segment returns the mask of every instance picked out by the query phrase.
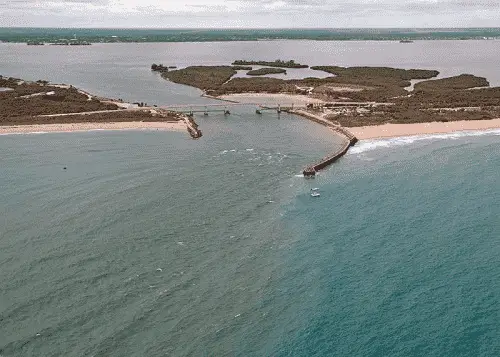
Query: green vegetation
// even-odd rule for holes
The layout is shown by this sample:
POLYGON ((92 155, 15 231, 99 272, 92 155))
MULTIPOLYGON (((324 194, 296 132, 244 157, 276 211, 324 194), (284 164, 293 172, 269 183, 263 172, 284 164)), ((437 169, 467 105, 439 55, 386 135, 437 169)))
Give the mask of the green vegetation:
MULTIPOLYGON (((359 113, 359 107, 351 110, 338 110, 336 114, 330 115, 330 119, 339 122, 345 126, 376 125, 386 123, 415 123, 439 121, 474 120, 492 119, 500 117, 500 87, 491 88, 469 89, 479 86, 489 85, 485 78, 468 75, 461 75, 453 77, 423 82, 416 85, 414 92, 409 95, 402 96, 390 99, 391 105, 369 106, 359 113)), ((357 93, 349 94, 349 98, 355 97, 357 93)))
MULTIPOLYGON (((331 111, 329 118, 346 126, 375 125, 385 123, 411 123, 441 121, 487 119, 500 117, 500 88, 488 88, 489 83, 485 78, 468 75, 463 75, 435 80, 427 80, 416 84, 413 93, 404 89, 411 84, 411 79, 428 79, 436 77, 440 72, 432 70, 408 69, 410 70, 385 67, 343 67, 333 66, 311 67, 336 75, 328 78, 310 78, 286 80, 278 78, 261 77, 243 78, 231 78, 237 71, 231 66, 209 67, 195 67, 162 73, 163 76, 175 82, 193 86, 206 90, 207 94, 215 96, 236 93, 310 93, 314 97, 330 102, 353 102, 345 108, 336 108, 331 111)), ((274 70, 277 68, 263 68, 262 70, 274 70)))
POLYGON ((233 69, 238 70, 243 70, 250 71, 254 68, 250 66, 232 66, 233 69))
POLYGON ((54 124, 61 123, 104 122, 151 121, 177 121, 182 119, 182 114, 158 109, 154 114, 149 109, 129 111, 121 109, 115 104, 100 100, 93 97, 89 100, 88 95, 71 86, 67 88, 48 84, 44 79, 36 82, 24 82, 17 78, 5 77, 0 76, 0 87, 13 89, 12 91, 0 92, 0 125, 54 124), (80 114, 48 117, 41 115, 93 112, 95 111, 108 111, 81 115, 80 114))
POLYGON ((109 103, 104 103, 94 98, 89 100, 87 95, 81 93, 75 88, 61 88, 54 86, 44 84, 44 80, 39 83, 28 82, 20 84, 19 79, 0 77, 0 87, 9 87, 14 91, 0 92, 0 122, 4 124, 7 118, 24 117, 49 114, 74 113, 80 112, 106 110, 114 110, 119 109, 117 105, 109 103))
POLYGON ((255 65, 271 67, 288 68, 307 68, 310 66, 296 63, 295 62, 294 60, 284 61, 278 59, 273 62, 263 61, 255 61, 237 60, 233 62, 233 65, 255 65))
POLYGON ((254 76, 261 76, 271 74, 282 74, 282 73, 286 74, 288 72, 284 69, 280 68, 259 68, 261 69, 252 70, 248 72, 247 71, 247 75, 254 76))
POLYGON ((153 71, 162 72, 166 72, 168 71, 170 67, 164 66, 162 65, 164 64, 157 64, 153 63, 151 66, 151 70, 153 71))
POLYGON ((254 78, 234 78, 218 88, 213 89, 209 94, 214 95, 218 95, 234 93, 260 93, 258 92, 273 93, 290 92, 295 93, 296 89, 294 85, 289 84, 285 81, 281 79, 265 77, 256 77, 254 78))
POLYGON ((232 66, 192 66, 183 69, 165 72, 161 73, 163 77, 173 82, 192 86, 204 90, 215 90, 231 79, 237 72, 232 66))
POLYGON ((473 75, 467 74, 462 74, 462 75, 453 77, 445 78, 417 83, 415 86, 415 91, 440 91, 457 90, 473 88, 480 87, 488 87, 489 83, 486 78, 482 77, 477 77, 473 75))
MULTIPOLYGON (((225 66, 194 66, 183 69, 161 73, 164 77, 174 82, 192 86, 205 90, 212 95, 218 95, 234 93, 257 92, 273 92, 301 93, 305 91, 296 87, 314 87, 313 93, 322 96, 326 96, 330 99, 341 98, 345 96, 345 92, 339 92, 334 88, 341 87, 356 88, 356 93, 350 93, 351 100, 370 101, 387 101, 394 97, 403 95, 407 92, 403 89, 410 85, 410 79, 427 79, 438 75, 438 71, 420 70, 409 70, 380 67, 358 67, 348 68, 332 66, 324 67, 313 67, 336 75, 335 77, 321 78, 311 78, 286 80, 273 78, 273 80, 250 78, 231 78, 236 72, 235 67, 225 66)), ((272 73, 284 73, 285 69, 270 67, 249 72, 248 75, 264 75, 272 73)))
POLYGON ((359 78, 370 79, 376 78, 393 79, 397 79, 403 81, 407 81, 413 79, 429 79, 437 76, 440 72, 433 70, 411 69, 409 70, 386 67, 350 67, 328 66, 314 66, 310 69, 318 70, 333 74, 339 77, 359 78))

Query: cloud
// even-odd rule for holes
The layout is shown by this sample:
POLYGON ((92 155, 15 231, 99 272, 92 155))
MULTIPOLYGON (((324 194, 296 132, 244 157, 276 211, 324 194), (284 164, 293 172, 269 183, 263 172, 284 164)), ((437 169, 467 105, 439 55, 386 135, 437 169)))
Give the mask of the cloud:
POLYGON ((423 27, 500 26, 500 2, 496 0, 259 0, 56 0, 0 0, 0 26, 6 26, 117 27, 423 27))

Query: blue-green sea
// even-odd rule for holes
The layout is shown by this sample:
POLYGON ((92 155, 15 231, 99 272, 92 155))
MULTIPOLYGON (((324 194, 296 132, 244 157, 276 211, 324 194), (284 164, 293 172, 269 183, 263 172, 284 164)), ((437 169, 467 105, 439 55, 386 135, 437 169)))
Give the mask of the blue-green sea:
MULTIPOLYGON (((257 118, 252 107, 233 110, 229 117, 214 115, 196 118, 205 136, 193 141, 185 132, 144 131, 94 131, 82 133, 42 133, 0 136, 0 356, 498 356, 500 352, 500 197, 500 130, 362 141, 334 165, 309 181, 300 176, 301 169, 340 145, 336 137, 317 124, 297 117, 269 113, 257 118), (311 198, 309 189, 318 187, 321 197, 311 198)), ((138 97, 161 104, 203 102, 198 91, 156 79, 142 62, 132 67, 135 56, 146 56, 129 48, 115 67, 106 53, 116 54, 119 48, 95 48, 76 76, 63 56, 44 55, 42 63, 31 68, 34 60, 26 55, 27 48, 8 45, 23 52, 18 61, 11 61, 12 53, 0 52, 0 74, 18 76, 23 67, 27 78, 43 75, 113 96, 138 97), (131 78, 145 78, 131 88, 131 78), (82 70, 94 67, 101 76, 82 70)), ((353 44, 331 54, 330 61, 348 61, 347 52, 353 56, 366 51, 365 44, 353 44)), ((453 59, 456 69, 468 68, 475 74, 474 60, 453 59)), ((202 58, 212 52, 214 44, 200 49, 202 58)), ((485 61, 481 68, 494 68, 494 61, 485 61)), ((250 43, 241 43, 241 51, 246 51, 250 43)), ((393 56, 404 56, 395 47, 393 56)), ((388 51, 387 62, 396 61, 388 51)))

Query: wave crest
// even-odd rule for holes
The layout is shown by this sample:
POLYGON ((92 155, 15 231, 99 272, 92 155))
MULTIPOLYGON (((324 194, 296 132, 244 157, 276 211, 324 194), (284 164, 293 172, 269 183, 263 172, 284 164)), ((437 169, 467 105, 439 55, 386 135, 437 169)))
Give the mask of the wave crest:
POLYGON ((398 137, 382 139, 362 140, 348 151, 348 154, 358 154, 374 150, 380 148, 394 147, 408 145, 417 142, 434 140, 453 139, 457 139, 465 137, 473 137, 491 135, 500 135, 500 129, 488 129, 490 130, 476 131, 460 131, 448 133, 436 134, 417 135, 398 137))

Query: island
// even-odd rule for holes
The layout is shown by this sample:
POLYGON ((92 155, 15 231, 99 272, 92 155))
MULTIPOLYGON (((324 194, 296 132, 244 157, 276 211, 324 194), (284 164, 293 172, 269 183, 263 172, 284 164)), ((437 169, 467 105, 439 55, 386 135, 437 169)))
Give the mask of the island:
MULTIPOLYGON (((274 99, 285 108, 293 103, 296 110, 300 110, 346 127, 363 127, 375 125, 393 124, 428 123, 434 122, 447 123, 455 121, 493 119, 500 117, 500 87, 490 87, 488 79, 470 74, 466 74, 445 78, 437 78, 440 72, 430 69, 405 69, 385 67, 364 67, 312 66, 311 70, 325 72, 332 75, 325 78, 310 77, 301 79, 285 79, 262 76, 256 77, 233 77, 238 72, 231 66, 192 66, 183 69, 161 73, 163 77, 173 82, 192 86, 203 90, 205 94, 221 99, 229 100, 255 102, 261 99, 274 99)), ((263 61, 247 61, 246 63, 263 63, 263 61)))
POLYGON ((233 65, 232 68, 236 70, 241 70, 250 71, 254 68, 251 66, 245 66, 233 65))
POLYGON ((252 76, 260 76, 272 74, 285 74, 288 72, 284 69, 280 68, 259 68, 261 69, 252 70, 248 72, 247 71, 247 75, 252 76))
POLYGON ((272 61, 266 61, 244 60, 237 60, 232 63, 234 65, 242 66, 249 65, 254 65, 271 67, 288 68, 293 68, 297 69, 302 68, 306 68, 310 67, 307 65, 303 65, 295 62, 295 60, 284 61, 279 59, 276 60, 271 62, 272 61))
POLYGON ((33 83, 16 78, 0 76, 0 133, 4 134, 13 133, 74 131, 104 129, 138 129, 187 130, 193 138, 198 138, 202 135, 193 120, 184 114, 155 107, 150 107, 142 103, 134 104, 95 96, 69 85, 51 84, 43 79, 33 83))

